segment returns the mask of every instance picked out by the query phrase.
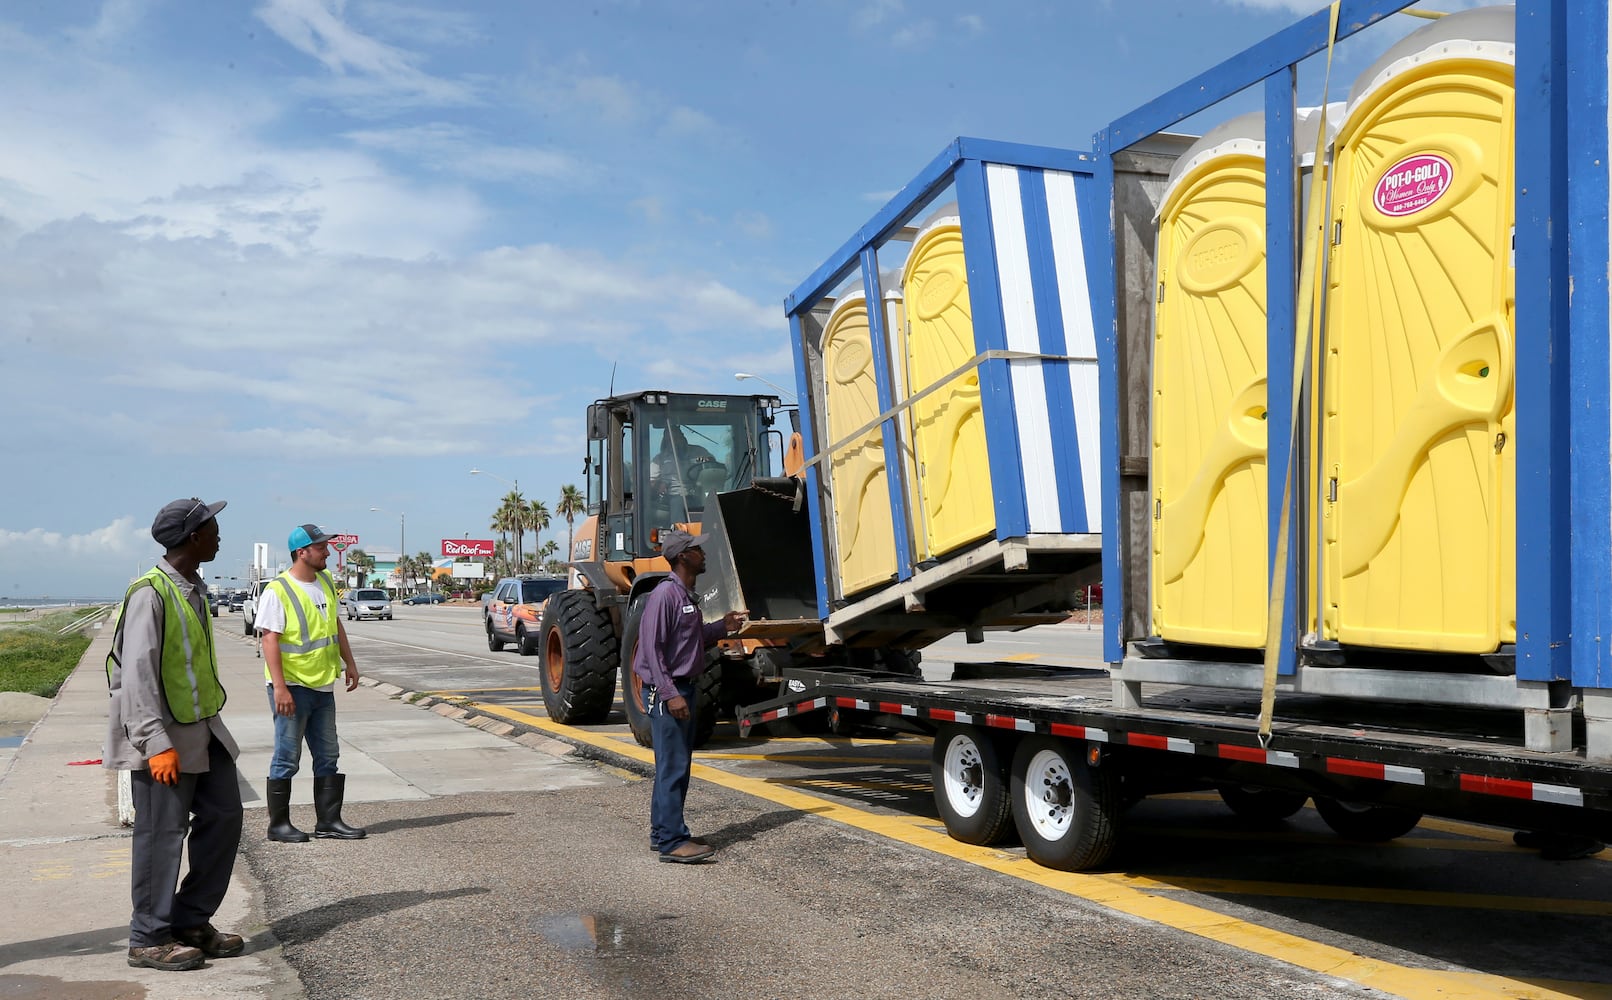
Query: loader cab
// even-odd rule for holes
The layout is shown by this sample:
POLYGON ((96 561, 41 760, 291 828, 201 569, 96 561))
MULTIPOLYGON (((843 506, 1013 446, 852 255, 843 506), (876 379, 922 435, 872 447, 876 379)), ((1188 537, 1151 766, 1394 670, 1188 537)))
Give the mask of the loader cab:
POLYGON ((773 427, 782 405, 776 397, 679 394, 655 391, 613 397, 595 402, 588 413, 587 499, 589 513, 598 516, 602 529, 599 548, 607 564, 658 558, 658 535, 675 525, 698 525, 715 494, 747 487, 757 477, 780 475, 784 446, 782 429, 773 427))

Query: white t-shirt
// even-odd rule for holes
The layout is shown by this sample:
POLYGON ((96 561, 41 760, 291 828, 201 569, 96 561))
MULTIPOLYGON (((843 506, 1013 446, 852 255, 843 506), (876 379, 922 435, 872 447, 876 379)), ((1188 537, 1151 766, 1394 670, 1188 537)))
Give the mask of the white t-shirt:
MULTIPOLYGON (((272 582, 266 586, 258 597, 253 625, 257 631, 283 634, 286 627, 286 610, 278 585, 272 582)), ((328 595, 318 579, 311 582, 306 582, 287 576, 308 594, 319 614, 326 614, 328 607, 328 595)), ((328 692, 335 690, 335 682, 313 689, 328 692)), ((287 678, 287 684, 293 686, 305 686, 287 678)), ((272 679, 265 683, 272 688, 272 679)))

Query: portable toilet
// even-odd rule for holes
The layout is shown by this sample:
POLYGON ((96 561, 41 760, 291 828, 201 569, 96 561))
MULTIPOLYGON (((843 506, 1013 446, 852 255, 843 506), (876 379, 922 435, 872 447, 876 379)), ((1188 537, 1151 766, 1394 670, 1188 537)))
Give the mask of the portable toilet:
POLYGON ((946 379, 977 355, 959 215, 954 204, 939 209, 920 226, 903 270, 902 285, 907 323, 903 347, 907 393, 913 396, 943 381, 945 385, 913 403, 909 412, 915 473, 909 480, 913 494, 909 508, 917 560, 929 560, 992 534, 996 524, 977 366, 946 379))
MULTIPOLYGON (((830 463, 835 549, 843 597, 894 579, 898 568, 883 427, 876 426, 833 452, 830 463)), ((881 412, 865 290, 858 283, 835 300, 823 331, 824 405, 829 442, 841 442, 875 419, 881 412)), ((886 330, 898 330, 901 322, 900 289, 886 287, 886 330)))
POLYGON ((1515 641, 1514 275, 1511 254, 1514 208, 1514 7, 1475 9, 1443 17, 1398 42, 1356 81, 1336 143, 1322 365, 1319 497, 1321 638, 1343 645, 1486 654, 1515 641))
MULTIPOLYGON (((1208 132, 1177 159, 1160 200, 1152 377, 1151 458, 1153 505, 1150 600, 1152 634, 1166 640, 1225 647, 1261 647, 1266 642, 1269 580, 1266 438, 1267 379, 1265 141, 1262 113, 1237 116, 1208 132)), ((1295 145, 1307 178, 1321 116, 1318 109, 1302 109, 1296 118, 1295 145)), ((1333 106, 1329 118, 1341 116, 1342 104, 1333 106)))

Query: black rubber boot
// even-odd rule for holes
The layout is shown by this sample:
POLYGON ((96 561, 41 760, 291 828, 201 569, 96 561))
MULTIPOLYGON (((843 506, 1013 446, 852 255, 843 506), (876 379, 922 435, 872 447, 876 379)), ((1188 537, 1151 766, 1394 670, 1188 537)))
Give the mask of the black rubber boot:
POLYGON ((314 777, 314 797, 317 817, 315 837, 351 840, 364 839, 368 835, 364 829, 349 826, 343 822, 341 815, 345 785, 345 774, 337 774, 326 777, 314 777))
POLYGON ((289 843, 306 843, 310 837, 291 824, 290 816, 291 779, 267 779, 266 792, 269 821, 267 836, 270 841, 289 843))

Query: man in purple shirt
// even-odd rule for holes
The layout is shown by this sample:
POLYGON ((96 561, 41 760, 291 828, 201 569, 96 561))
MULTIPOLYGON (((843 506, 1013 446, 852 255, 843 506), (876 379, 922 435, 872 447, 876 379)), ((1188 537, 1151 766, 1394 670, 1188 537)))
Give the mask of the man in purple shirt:
POLYGON ((706 669, 705 650, 742 627, 747 611, 729 611, 720 621, 704 623, 693 585, 706 566, 702 546, 710 537, 674 530, 664 533, 661 552, 673 572, 653 589, 644 604, 633 669, 644 682, 644 707, 650 719, 656 769, 651 806, 651 846, 662 862, 687 864, 708 861, 715 851, 706 841, 692 836, 684 820, 684 806, 690 775, 695 718, 695 679, 706 669))

